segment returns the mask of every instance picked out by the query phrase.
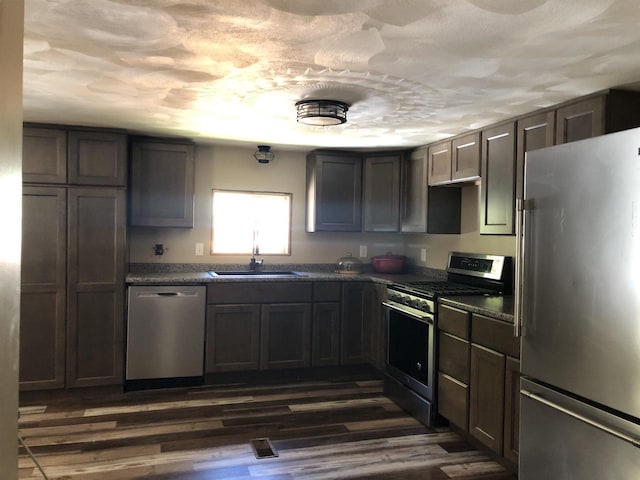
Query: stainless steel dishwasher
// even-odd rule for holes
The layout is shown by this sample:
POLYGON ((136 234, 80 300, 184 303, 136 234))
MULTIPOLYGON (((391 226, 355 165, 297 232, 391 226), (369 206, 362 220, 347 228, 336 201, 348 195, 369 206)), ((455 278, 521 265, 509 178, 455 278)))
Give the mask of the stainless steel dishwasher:
POLYGON ((204 361, 206 286, 129 286, 128 291, 128 307, 126 361, 126 380, 128 385, 154 379, 183 379, 187 382, 203 378, 204 361))

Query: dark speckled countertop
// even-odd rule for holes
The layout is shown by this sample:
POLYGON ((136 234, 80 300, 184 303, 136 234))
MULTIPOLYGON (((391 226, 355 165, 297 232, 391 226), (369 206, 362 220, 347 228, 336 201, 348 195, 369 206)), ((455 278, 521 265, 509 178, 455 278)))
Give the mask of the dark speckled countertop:
MULTIPOLYGON (((372 281, 379 284, 399 283, 414 281, 446 280, 446 272, 432 269, 423 269, 410 274, 391 275, 368 272, 357 274, 343 274, 332 271, 333 265, 274 265, 269 269, 284 271, 293 271, 299 274, 294 276, 213 276, 209 274, 210 270, 221 270, 220 266, 191 264, 166 264, 156 265, 132 264, 132 269, 126 278, 126 284, 131 285, 168 285, 205 284, 223 282, 277 282, 320 281, 372 281)), ((472 312, 481 314, 509 322, 513 322, 513 296, 457 296, 440 298, 441 303, 472 312)))
POLYGON ((508 322, 513 323, 514 319, 514 303, 512 294, 504 296, 466 296, 444 297, 440 298, 439 302, 446 305, 495 318, 508 322))
POLYGON ((130 285, 158 285, 181 284, 200 284, 224 282, 263 282, 334 281, 373 281, 377 283, 386 284, 396 282, 435 280, 440 280, 440 277, 411 274, 389 275, 373 273, 351 274, 344 274, 333 272, 313 272, 299 271, 295 276, 262 275, 258 276, 246 275, 232 276, 234 275, 213 276, 207 272, 174 272, 152 273, 129 273, 126 278, 126 283, 130 285))

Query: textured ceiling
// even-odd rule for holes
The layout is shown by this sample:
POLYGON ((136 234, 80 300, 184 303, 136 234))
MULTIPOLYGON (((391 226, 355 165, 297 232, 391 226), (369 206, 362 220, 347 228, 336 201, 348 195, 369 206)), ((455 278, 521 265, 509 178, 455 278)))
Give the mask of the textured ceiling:
POLYGON ((199 141, 264 143, 279 146, 370 147, 417 146, 601 89, 640 82, 640 2, 633 0, 345 0, 26 0, 24 58, 24 120, 29 121, 115 127, 156 135, 188 136, 199 141), (349 103, 348 122, 342 126, 312 127, 296 123, 294 103, 304 98, 329 98, 349 103))

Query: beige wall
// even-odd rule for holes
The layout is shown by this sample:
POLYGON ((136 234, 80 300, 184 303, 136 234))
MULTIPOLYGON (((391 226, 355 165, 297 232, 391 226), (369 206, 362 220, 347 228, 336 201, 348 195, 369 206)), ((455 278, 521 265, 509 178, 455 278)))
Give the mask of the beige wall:
POLYGON ((404 249, 405 254, 415 259, 417 265, 440 269, 445 268, 449 251, 457 251, 515 256, 515 236, 485 235, 479 235, 479 203, 480 185, 469 185, 462 188, 462 208, 461 235, 443 235, 413 234, 405 237, 404 249), (419 261, 421 248, 426 248, 426 262, 419 261))
POLYGON ((292 247, 290 256, 265 256, 265 265, 280 263, 332 263, 349 252, 358 257, 360 245, 368 245, 368 257, 392 251, 399 254, 402 250, 402 237, 397 234, 334 233, 305 233, 305 206, 306 152, 280 151, 274 148, 275 160, 268 164, 259 164, 253 157, 254 149, 224 146, 197 146, 196 158, 195 229, 129 228, 129 261, 135 263, 246 263, 250 256, 233 256, 209 255, 208 250, 211 234, 211 189, 252 190, 292 193, 292 247), (155 256, 152 248, 158 242, 169 248, 164 256, 155 256), (195 245, 198 241, 205 244, 205 257, 195 256, 195 245))
POLYGON ((2 234, 0 238, 0 321, 0 436, 0 477, 4 480, 17 480, 17 442, 18 380, 18 353, 20 285, 21 213, 22 114, 22 59, 24 6, 22 1, 0 0, 0 96, 0 207, 2 219, 2 234))
POLYGON ((510 255, 515 255, 515 241, 513 236, 480 235, 478 227, 479 185, 470 185, 462 188, 462 235, 334 233, 305 233, 305 202, 306 152, 282 151, 274 150, 276 159, 267 165, 258 164, 252 156, 255 149, 225 146, 198 146, 196 154, 195 229, 129 228, 130 263, 246 263, 249 256, 231 256, 209 255, 208 250, 211 232, 211 192, 212 188, 288 192, 293 194, 292 231, 292 251, 290 256, 265 256, 265 265, 280 263, 332 263, 338 258, 350 252, 357 257, 360 245, 367 245, 369 257, 391 251, 408 255, 419 265, 444 270, 449 250, 510 255), (157 242, 169 248, 164 256, 154 256, 153 247, 157 242), (205 257, 195 256, 195 245, 198 241, 205 244, 205 257), (420 262, 420 248, 427 248, 427 262, 420 262))

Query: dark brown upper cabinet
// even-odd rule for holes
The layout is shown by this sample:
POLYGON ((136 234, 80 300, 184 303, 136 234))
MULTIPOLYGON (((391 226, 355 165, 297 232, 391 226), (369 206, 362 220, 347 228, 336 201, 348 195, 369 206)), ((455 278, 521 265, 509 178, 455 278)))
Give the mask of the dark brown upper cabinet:
POLYGON ((130 212, 129 225, 134 226, 161 227, 180 227, 193 228, 195 172, 194 145, 190 143, 172 143, 153 140, 134 140, 131 144, 130 212))
POLYGON ((307 195, 306 228, 307 232, 326 231, 361 231, 362 199, 362 159, 360 154, 349 152, 327 151, 317 150, 307 155, 307 195))
POLYGON ((67 183, 67 135, 65 129, 32 127, 24 126, 23 131, 23 182, 34 183, 61 184, 67 183))
POLYGON ((398 232, 400 227, 400 180, 402 155, 399 153, 364 156, 364 230, 371 232, 398 232))
POLYGON ((524 171, 525 157, 527 152, 538 149, 555 145, 555 111, 548 111, 527 116, 517 121, 516 173, 516 198, 523 198, 524 180, 524 171))
POLYGON ((635 91, 613 90, 607 90, 558 106, 556 113, 556 143, 561 144, 602 135, 640 126, 640 93, 635 91))
POLYGON ((431 186, 444 185, 452 183, 463 182, 475 180, 480 177, 480 135, 477 131, 446 141, 436 143, 430 146, 428 152, 429 178, 427 183, 431 186))
POLYGON ((480 178, 480 133, 477 132, 452 139, 451 156, 451 182, 471 181, 480 178))
POLYGON ((126 186, 127 176, 127 134, 102 131, 84 130, 80 131, 70 130, 67 137, 68 149, 68 183, 72 185, 97 186, 126 186))
POLYGON ((451 141, 439 142, 429 146, 428 149, 428 185, 439 185, 451 183, 451 141))
POLYGON ((508 122, 491 127, 482 131, 482 172, 480 214, 480 234, 512 235, 514 231, 515 184, 516 154, 515 122, 508 122))
POLYGON ((425 146, 404 154, 402 169, 401 196, 401 231, 438 234, 451 234, 460 233, 461 209, 461 189, 457 187, 429 187, 427 179, 428 166, 427 151, 425 146))
POLYGON ((23 127, 23 181, 28 183, 80 185, 85 186, 126 186, 127 174, 127 137, 125 133, 117 131, 93 129, 68 129, 51 126, 30 124, 23 127))

